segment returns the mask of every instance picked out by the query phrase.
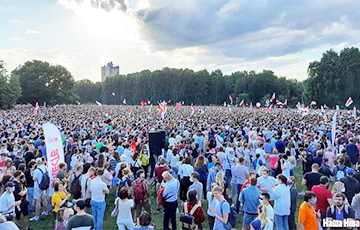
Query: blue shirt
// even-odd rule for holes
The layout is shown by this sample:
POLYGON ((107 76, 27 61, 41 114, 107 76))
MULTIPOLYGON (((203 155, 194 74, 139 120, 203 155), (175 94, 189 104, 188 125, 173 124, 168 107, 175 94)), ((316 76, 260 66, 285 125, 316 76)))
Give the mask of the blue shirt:
POLYGON ((217 170, 213 168, 212 167, 209 171, 208 177, 207 180, 207 191, 211 191, 211 183, 216 182, 216 178, 217 170))
POLYGON ((291 195, 290 197, 290 188, 288 187, 284 184, 279 184, 273 191, 271 194, 271 200, 274 200, 274 214, 277 215, 283 216, 288 215, 290 215, 291 195))
POLYGON ((273 149, 273 147, 271 143, 265 143, 264 145, 264 149, 265 153, 271 154, 273 149))
POLYGON ((335 208, 336 220, 342 220, 343 222, 344 218, 344 212, 343 214, 344 210, 343 208, 339 213, 338 210, 339 209, 335 208))
POLYGON ((166 199, 166 202, 172 202, 177 201, 177 198, 180 185, 178 180, 174 178, 166 182, 165 186, 166 186, 163 192, 163 197, 167 198, 166 199))
MULTIPOLYGON (((215 205, 215 210, 218 215, 222 218, 224 215, 224 213, 230 213, 230 207, 229 203, 225 200, 224 200, 220 202, 217 202, 216 207, 215 205)), ((214 228, 212 229, 217 230, 225 230, 225 224, 220 221, 219 219, 215 218, 214 228)))
POLYGON ((255 186, 250 186, 242 191, 240 197, 240 201, 243 205, 243 211, 247 213, 253 214, 257 214, 257 209, 259 205, 260 204, 259 199, 261 192, 262 191, 258 190, 255 186))

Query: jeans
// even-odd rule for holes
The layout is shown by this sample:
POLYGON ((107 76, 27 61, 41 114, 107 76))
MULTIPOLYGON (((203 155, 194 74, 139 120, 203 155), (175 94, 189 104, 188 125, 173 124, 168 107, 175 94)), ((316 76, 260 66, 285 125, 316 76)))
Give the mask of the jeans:
POLYGON ((215 217, 210 216, 208 215, 209 226, 209 230, 213 230, 214 225, 215 221, 215 217))
POLYGON ((296 228, 295 213, 291 213, 288 218, 289 225, 289 229, 291 230, 294 229, 294 230, 298 228, 296 228))
POLYGON ((169 221, 171 218, 172 228, 174 230, 176 230, 176 210, 178 206, 178 202, 176 201, 172 202, 166 202, 164 213, 163 228, 165 230, 169 230, 169 221))
POLYGON ((226 169, 225 174, 225 178, 226 184, 230 185, 229 184, 230 178, 232 178, 232 174, 231 169, 226 169))
POLYGON ((29 203, 29 211, 33 211, 35 210, 35 206, 33 205, 34 199, 34 188, 32 187, 28 187, 27 190, 27 199, 29 203))
POLYGON ((288 217, 288 215, 283 215, 285 216, 276 215, 275 213, 275 219, 276 229, 279 230, 289 230, 288 217))
POLYGON ((244 184, 237 184, 237 194, 238 194, 236 202, 236 212, 239 213, 240 209, 240 200, 239 202, 240 195, 240 191, 243 185, 244 184))
POLYGON ((101 202, 99 202, 91 200, 90 205, 91 203, 92 212, 93 218, 94 216, 95 226, 95 230, 102 230, 103 228, 103 220, 106 206, 106 202, 105 201, 101 202))

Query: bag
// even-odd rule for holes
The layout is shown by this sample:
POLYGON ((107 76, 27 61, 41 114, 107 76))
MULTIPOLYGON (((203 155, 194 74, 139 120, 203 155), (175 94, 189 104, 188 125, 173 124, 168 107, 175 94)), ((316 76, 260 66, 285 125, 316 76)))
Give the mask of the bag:
POLYGON ((119 190, 124 187, 128 187, 127 180, 124 176, 120 181, 119 184, 119 189, 118 187, 119 190))
POLYGON ((56 230, 60 230, 64 225, 66 227, 65 223, 61 223, 63 224, 60 224, 56 230))
POLYGON ((74 179, 71 183, 71 188, 70 192, 75 195, 77 195, 81 193, 81 188, 80 179, 79 179, 81 175, 81 174, 77 176, 75 175, 74 174, 74 179))
POLYGON ((163 186, 161 189, 160 187, 158 191, 157 192, 157 198, 158 206, 164 206, 166 201, 164 197, 163 198, 163 193, 165 189, 163 186))
POLYGON ((115 206, 115 207, 111 213, 111 217, 115 217, 114 218, 118 216, 119 211, 118 206, 119 200, 118 200, 115 206))
POLYGON ((42 190, 47 190, 49 188, 50 182, 49 174, 48 174, 47 170, 45 170, 45 174, 40 168, 36 168, 39 169, 43 176, 41 182, 39 183, 38 181, 39 187, 42 190))
POLYGON ((144 184, 143 182, 139 182, 135 184, 134 189, 135 202, 138 203, 143 203, 145 195, 144 184))
POLYGON ((343 166, 343 170, 342 168, 341 170, 339 166, 336 166, 338 170, 336 174, 336 181, 338 181, 345 176, 345 172, 346 166, 343 166))
MULTIPOLYGON (((236 223, 236 212, 234 208, 230 206, 230 214, 229 212, 228 222, 224 225, 225 229, 231 229, 235 227, 236 223)), ((220 205, 221 205, 221 214, 223 217, 223 210, 222 206, 224 202, 228 202, 225 200, 223 201, 222 201, 220 205)))
POLYGON ((193 215, 197 209, 201 205, 197 204, 191 209, 190 213, 188 213, 188 209, 187 204, 189 203, 185 202, 184 205, 184 213, 181 213, 180 218, 180 222, 182 222, 182 229, 191 230, 197 230, 199 225, 195 224, 195 219, 193 215))

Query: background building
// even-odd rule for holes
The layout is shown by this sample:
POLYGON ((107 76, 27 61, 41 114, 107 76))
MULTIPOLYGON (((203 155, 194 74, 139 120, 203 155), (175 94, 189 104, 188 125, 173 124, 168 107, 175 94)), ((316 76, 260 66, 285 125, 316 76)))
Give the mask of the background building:
POLYGON ((109 62, 106 66, 102 66, 101 69, 101 81, 104 82, 107 77, 113 76, 120 75, 120 71, 119 66, 114 66, 112 62, 109 62))

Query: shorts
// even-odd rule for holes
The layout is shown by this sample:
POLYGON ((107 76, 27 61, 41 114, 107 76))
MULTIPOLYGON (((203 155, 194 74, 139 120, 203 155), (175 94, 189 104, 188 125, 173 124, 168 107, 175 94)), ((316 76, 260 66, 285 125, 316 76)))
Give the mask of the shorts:
POLYGON ((49 190, 42 190, 39 188, 35 188, 34 186, 34 194, 33 196, 34 200, 38 200, 42 198, 47 198, 47 191, 49 190))
POLYGON ((257 218, 257 214, 250 214, 244 213, 243 220, 243 225, 250 226, 250 223, 257 218))

